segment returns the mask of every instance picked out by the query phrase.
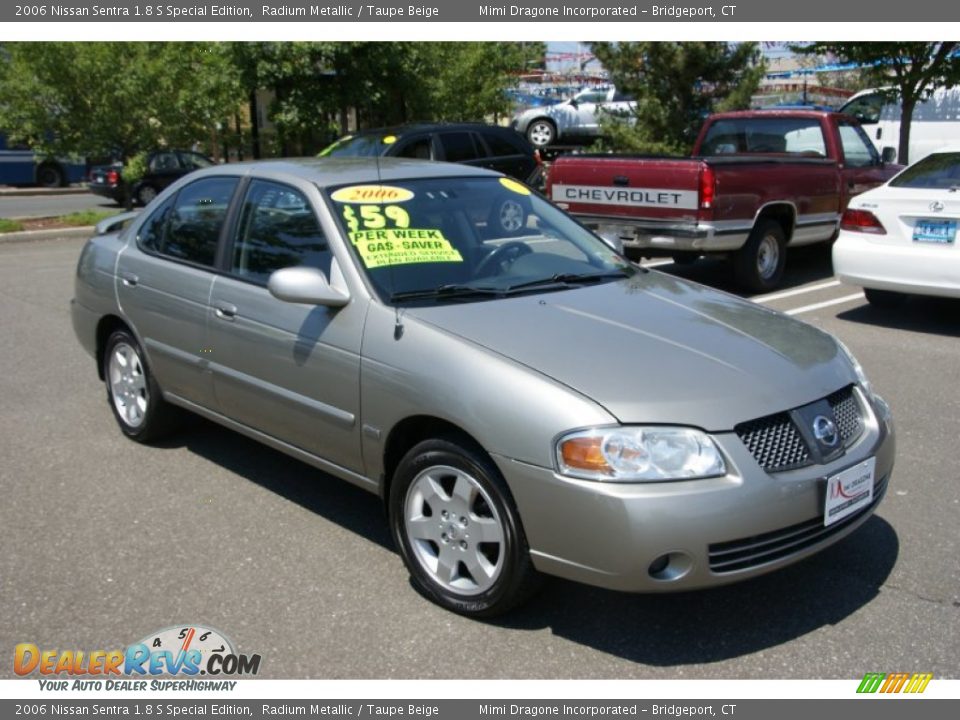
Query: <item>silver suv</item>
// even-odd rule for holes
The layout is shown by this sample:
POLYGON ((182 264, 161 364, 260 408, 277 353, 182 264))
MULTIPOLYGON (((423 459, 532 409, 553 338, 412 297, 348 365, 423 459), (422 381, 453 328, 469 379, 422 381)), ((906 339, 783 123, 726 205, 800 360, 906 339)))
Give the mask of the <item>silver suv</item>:
POLYGON ((584 89, 573 97, 556 105, 532 108, 521 113, 512 120, 511 127, 525 135, 535 148, 542 149, 554 144, 590 141, 601 135, 600 118, 603 114, 630 115, 637 104, 632 98, 622 94, 611 88, 584 89))

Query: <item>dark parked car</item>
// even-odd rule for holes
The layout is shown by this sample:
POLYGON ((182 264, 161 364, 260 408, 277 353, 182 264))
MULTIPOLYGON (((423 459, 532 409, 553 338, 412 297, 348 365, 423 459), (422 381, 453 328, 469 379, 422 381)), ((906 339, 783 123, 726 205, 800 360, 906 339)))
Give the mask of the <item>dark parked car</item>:
POLYGON ((543 185, 542 168, 539 154, 523 136, 509 128, 479 123, 436 124, 419 124, 373 129, 345 136, 319 154, 323 156, 339 157, 386 156, 453 162, 495 170, 515 178, 537 188, 543 185))
MULTIPOLYGON (((211 166, 215 164, 213 160, 196 152, 180 150, 157 150, 148 156, 147 173, 133 188, 134 203, 146 205, 160 192, 176 180, 194 170, 211 166)), ((118 203, 124 203, 123 187, 121 181, 122 163, 117 162, 110 165, 95 167, 90 171, 88 189, 95 194, 111 199, 118 203)))

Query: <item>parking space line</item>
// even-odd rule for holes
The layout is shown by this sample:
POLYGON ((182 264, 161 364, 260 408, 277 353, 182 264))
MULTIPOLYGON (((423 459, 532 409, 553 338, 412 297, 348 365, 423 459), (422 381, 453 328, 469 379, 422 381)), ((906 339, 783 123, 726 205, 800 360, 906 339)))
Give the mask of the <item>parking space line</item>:
POLYGON ((794 315, 844 303, 864 298, 863 291, 857 293, 834 299, 784 311, 788 315, 794 315))
POLYGON ((813 285, 767 295, 751 298, 753 302, 763 303, 816 291, 837 286, 841 284, 839 280, 834 280, 813 285))

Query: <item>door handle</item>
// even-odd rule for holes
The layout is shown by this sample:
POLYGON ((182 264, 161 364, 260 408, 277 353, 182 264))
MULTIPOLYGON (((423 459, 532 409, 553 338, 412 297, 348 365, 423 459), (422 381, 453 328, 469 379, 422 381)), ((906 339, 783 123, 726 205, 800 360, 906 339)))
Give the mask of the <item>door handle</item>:
POLYGON ((139 281, 139 277, 135 274, 130 272, 120 272, 120 278, 123 284, 128 287, 133 287, 137 285, 139 281))
POLYGON ((217 303, 215 306, 215 313, 218 318, 229 321, 233 321, 235 319, 237 311, 237 307, 228 303, 217 303))

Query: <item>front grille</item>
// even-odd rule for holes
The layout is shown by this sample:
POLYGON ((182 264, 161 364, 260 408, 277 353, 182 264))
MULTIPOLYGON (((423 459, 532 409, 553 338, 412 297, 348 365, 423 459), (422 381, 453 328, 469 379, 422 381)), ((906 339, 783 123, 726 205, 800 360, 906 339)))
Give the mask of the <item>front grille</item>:
MULTIPOLYGON (((739 424, 733 429, 761 467, 768 472, 779 472, 808 466, 820 461, 816 453, 812 453, 793 420, 801 416, 795 412, 785 411, 739 424)), ((851 385, 831 394, 825 398, 832 410, 844 447, 850 447, 861 436, 865 429, 862 409, 851 385)))
POLYGON ((719 574, 748 570, 795 554, 831 537, 874 509, 881 500, 887 488, 888 475, 874 482, 874 496, 871 504, 850 516, 829 526, 824 526, 822 516, 775 531, 726 542, 710 544, 708 548, 709 566, 712 572, 719 574))
POLYGON ((805 466, 813 463, 809 451, 788 413, 784 412, 742 423, 734 428, 738 436, 760 465, 769 472, 781 471, 805 466))
POLYGON ((854 395, 852 385, 828 396, 827 400, 833 410, 835 421, 845 446, 849 447, 859 438, 865 428, 862 413, 859 403, 854 395))

